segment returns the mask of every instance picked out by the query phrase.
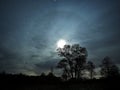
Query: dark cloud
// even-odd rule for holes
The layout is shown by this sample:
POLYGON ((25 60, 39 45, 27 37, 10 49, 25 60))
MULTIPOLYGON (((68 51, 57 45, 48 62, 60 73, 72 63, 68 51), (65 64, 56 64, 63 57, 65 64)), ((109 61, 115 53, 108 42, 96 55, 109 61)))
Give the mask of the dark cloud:
POLYGON ((58 58, 56 51, 55 53, 56 47, 56 42, 61 38, 66 40, 70 42, 71 43, 78 43, 82 46, 87 48, 88 52, 88 60, 92 60, 98 65, 105 55, 110 56, 118 65, 120 62, 119 58, 120 46, 120 39, 119 41, 120 35, 120 29, 119 31, 120 25, 120 1, 118 0, 62 0, 57 0, 55 3, 54 0, 34 0, 36 1, 30 0, 0 0, 0 56, 0 71, 6 70, 5 71, 18 73, 21 72, 31 74, 39 74, 39 70, 43 71, 47 71, 59 61, 58 58))
POLYGON ((6 72, 14 71, 15 68, 17 68, 16 64, 17 66, 16 59, 20 58, 19 57, 19 55, 10 51, 8 51, 8 50, 4 48, 0 48, 0 71, 8 71, 6 72))
POLYGON ((52 67, 56 68, 55 67, 57 66, 57 62, 59 61, 55 60, 48 60, 48 61, 37 63, 35 65, 38 69, 47 70, 51 68, 52 67))

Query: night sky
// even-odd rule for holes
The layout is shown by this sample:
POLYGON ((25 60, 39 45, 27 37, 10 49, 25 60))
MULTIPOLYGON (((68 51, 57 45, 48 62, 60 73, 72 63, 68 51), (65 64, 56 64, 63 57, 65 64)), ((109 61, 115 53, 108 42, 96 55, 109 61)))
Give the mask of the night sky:
POLYGON ((88 60, 92 61, 97 65, 99 65, 102 59, 106 56, 110 56, 114 62, 118 65, 120 65, 120 28, 120 0, 0 0, 0 72, 4 71, 10 73, 23 73, 29 75, 38 75, 42 72, 49 72, 51 67, 55 67, 59 59, 55 49, 57 48, 56 44, 58 40, 63 39, 67 41, 71 44, 78 43, 83 47, 86 47, 88 52, 88 60))

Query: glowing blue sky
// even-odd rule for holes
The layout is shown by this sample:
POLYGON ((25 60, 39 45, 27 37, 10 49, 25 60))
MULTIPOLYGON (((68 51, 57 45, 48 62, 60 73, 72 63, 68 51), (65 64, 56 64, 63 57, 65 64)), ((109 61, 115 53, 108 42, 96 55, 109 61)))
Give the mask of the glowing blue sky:
POLYGON ((114 61, 115 63, 119 64, 120 62, 119 58, 120 46, 120 39, 119 41, 120 35, 120 4, 119 0, 55 0, 41 0, 0 0, 0 71, 5 71, 14 73, 18 73, 20 72, 28 74, 38 74, 42 72, 43 71, 47 71, 49 70, 51 66, 55 66, 58 61, 57 54, 55 53, 56 43, 60 38, 67 40, 71 43, 78 43, 82 46, 87 48, 88 52, 88 60, 91 60, 95 62, 93 63, 99 64, 102 59, 106 56, 110 56, 114 61))

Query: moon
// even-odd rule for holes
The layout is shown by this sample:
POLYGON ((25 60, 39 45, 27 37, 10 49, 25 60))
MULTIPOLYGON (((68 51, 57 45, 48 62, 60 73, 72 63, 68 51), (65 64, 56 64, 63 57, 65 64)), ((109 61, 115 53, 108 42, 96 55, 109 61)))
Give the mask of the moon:
POLYGON ((58 48, 63 48, 64 46, 64 44, 65 46, 67 42, 63 39, 59 39, 61 40, 58 40, 57 45, 58 48))

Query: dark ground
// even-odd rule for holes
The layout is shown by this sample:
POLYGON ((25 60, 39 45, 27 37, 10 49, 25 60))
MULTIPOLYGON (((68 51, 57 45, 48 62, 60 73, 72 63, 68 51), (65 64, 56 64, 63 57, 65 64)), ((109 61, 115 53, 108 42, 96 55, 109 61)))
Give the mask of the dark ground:
POLYGON ((110 89, 115 90, 120 90, 120 78, 118 77, 103 79, 95 80, 97 79, 89 80, 76 80, 72 79, 68 81, 63 81, 59 78, 54 76, 26 76, 21 74, 17 75, 9 75, 1 74, 0 77, 0 90, 106 90, 110 89))

